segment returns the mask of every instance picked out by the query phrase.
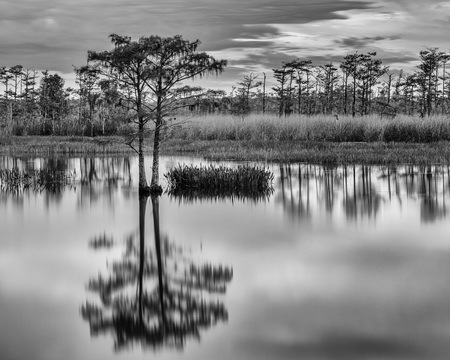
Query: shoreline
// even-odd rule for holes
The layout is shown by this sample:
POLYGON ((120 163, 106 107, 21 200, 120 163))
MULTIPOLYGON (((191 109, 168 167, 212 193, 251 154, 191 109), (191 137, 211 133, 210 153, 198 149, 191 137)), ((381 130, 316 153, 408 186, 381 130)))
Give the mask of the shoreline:
MULTIPOLYGON (((285 163, 308 163, 338 165, 354 164, 381 165, 407 164, 416 165, 433 164, 450 165, 450 142, 446 141, 431 143, 342 142, 312 141, 302 141, 298 140, 282 141, 204 140, 188 140, 168 139, 161 144, 161 155, 184 155, 202 157, 209 160, 252 161, 261 161, 285 163)), ((64 136, 65 137, 49 136, 45 137, 33 136, 22 137, 4 136, 0 138, 0 155, 23 157, 28 156, 92 156, 135 155, 134 151, 125 143, 123 138, 118 136, 93 138, 64 136)), ((148 140, 146 154, 151 154, 152 144, 148 140)))

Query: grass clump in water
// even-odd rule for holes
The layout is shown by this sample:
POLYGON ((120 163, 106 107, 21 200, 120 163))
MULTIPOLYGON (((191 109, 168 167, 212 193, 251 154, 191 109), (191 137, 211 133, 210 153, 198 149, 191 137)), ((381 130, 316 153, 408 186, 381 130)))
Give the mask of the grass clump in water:
POLYGON ((207 166, 179 165, 169 170, 164 176, 168 183, 168 191, 169 195, 178 196, 187 200, 191 200, 209 198, 220 198, 231 197, 261 199, 270 195, 273 191, 272 185, 273 179, 273 174, 267 169, 256 166, 245 165, 232 168, 220 165, 220 166, 211 165, 207 166))
POLYGON ((10 169, 0 169, 0 191, 8 191, 17 192, 30 189, 36 191, 46 190, 56 192, 62 190, 63 187, 72 183, 73 177, 71 174, 67 175, 64 171, 43 169, 35 170, 29 172, 16 168, 10 169))

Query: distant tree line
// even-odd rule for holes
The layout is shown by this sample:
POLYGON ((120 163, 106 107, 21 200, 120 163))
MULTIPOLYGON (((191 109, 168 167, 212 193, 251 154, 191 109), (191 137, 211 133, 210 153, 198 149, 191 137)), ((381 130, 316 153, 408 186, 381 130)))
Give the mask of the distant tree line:
MULTIPOLYGON (((340 115, 363 116, 371 114, 393 117, 398 114, 404 114, 422 117, 450 113, 450 78, 447 64, 450 59, 450 54, 441 51, 437 48, 430 48, 419 53, 420 64, 413 73, 408 74, 403 71, 392 71, 378 59, 375 52, 346 54, 339 64, 314 65, 310 59, 296 59, 283 63, 270 74, 248 74, 238 81, 229 94, 222 90, 206 89, 195 86, 181 85, 171 90, 170 107, 164 110, 164 116, 175 116, 180 113, 200 115, 222 113, 245 117, 251 113, 264 113, 288 116, 292 114, 313 115, 340 115), (269 88, 267 79, 270 75, 276 85, 269 88)), ((41 72, 18 65, 0 68, 0 81, 3 85, 3 92, 0 96, 0 133, 9 133, 17 135, 82 135, 87 136, 124 134, 133 133, 133 120, 136 114, 136 94, 121 76, 106 76, 98 61, 91 61, 86 65, 75 68, 77 88, 65 88, 65 82, 63 78, 46 70, 41 72)))
POLYGON ((294 114, 313 115, 343 115, 361 116, 376 114, 393 117, 397 114, 418 115, 422 117, 450 113, 450 78, 447 64, 450 59, 450 55, 434 47, 420 52, 420 63, 415 72, 409 75, 403 71, 394 72, 382 64, 382 60, 376 58, 375 51, 365 54, 355 53, 346 55, 340 63, 314 66, 310 59, 298 59, 282 63, 282 67, 272 70, 276 85, 266 92, 266 74, 263 74, 263 82, 259 76, 252 73, 239 82, 231 97, 232 111, 244 115, 251 112, 276 113, 281 116, 294 114))

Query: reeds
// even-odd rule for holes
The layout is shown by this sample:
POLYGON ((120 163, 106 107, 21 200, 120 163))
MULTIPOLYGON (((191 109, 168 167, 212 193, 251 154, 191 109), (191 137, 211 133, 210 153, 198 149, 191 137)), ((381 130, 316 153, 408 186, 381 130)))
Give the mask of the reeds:
POLYGON ((10 169, 0 169, 0 191, 6 191, 17 192, 25 190, 30 190, 37 191, 46 190, 55 192, 60 191, 67 185, 71 184, 73 180, 73 174, 67 174, 63 171, 46 169, 33 170, 28 172, 17 168, 10 169))
POLYGON ((226 115, 216 115, 193 118, 184 125, 170 132, 169 138, 187 140, 230 140, 253 141, 315 141, 338 142, 411 142, 420 143, 442 141, 450 141, 450 117, 444 115, 424 118, 405 116, 399 116, 393 119, 383 118, 375 115, 360 117, 341 116, 338 121, 333 115, 314 116, 294 115, 287 117, 279 117, 275 115, 253 114, 243 119, 226 115))
POLYGON ((206 166, 180 165, 171 169, 164 175, 168 183, 168 194, 182 199, 188 201, 234 197, 239 198, 249 198, 254 200, 258 200, 269 196, 273 191, 272 185, 273 179, 273 174, 267 169, 256 166, 245 165, 234 168, 226 167, 221 165, 217 166, 213 165, 206 166))
POLYGON ((123 154, 130 154, 134 152, 125 142, 123 138, 118 136, 92 138, 76 136, 34 136, 20 137, 2 136, 0 139, 0 153, 8 155, 46 156, 58 154, 69 155, 83 155, 87 154, 96 155, 123 154))

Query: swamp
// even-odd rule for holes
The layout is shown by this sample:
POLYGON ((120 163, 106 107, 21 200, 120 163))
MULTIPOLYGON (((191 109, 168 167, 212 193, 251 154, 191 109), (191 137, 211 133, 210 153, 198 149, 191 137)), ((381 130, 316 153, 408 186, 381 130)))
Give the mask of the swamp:
POLYGON ((417 2, 335 1, 222 2, 142 1, 107 3, 40 2, 3 0, 0 81, 0 360, 142 360, 276 360, 444 360, 450 353, 450 212, 450 54, 448 48, 449 1, 417 2))
MULTIPOLYGON (((15 174, 60 175, 64 181, 60 187, 0 186, 0 319, 1 323, 0 346, 2 358, 47 360, 66 359, 263 359, 443 359, 450 351, 450 284, 446 277, 450 267, 449 229, 450 167, 444 164, 422 165, 389 164, 385 165, 285 163, 266 161, 213 161, 197 156, 165 155, 160 158, 160 177, 164 193, 158 197, 140 197, 138 191, 138 156, 123 153, 114 155, 0 155, 1 183, 5 183, 15 174), (222 196, 196 191, 182 192, 170 191, 167 174, 188 169, 235 169, 255 166, 270 175, 271 190, 258 197, 250 193, 227 191, 222 196)), ((146 163, 151 165, 151 156, 146 155, 146 163)))

